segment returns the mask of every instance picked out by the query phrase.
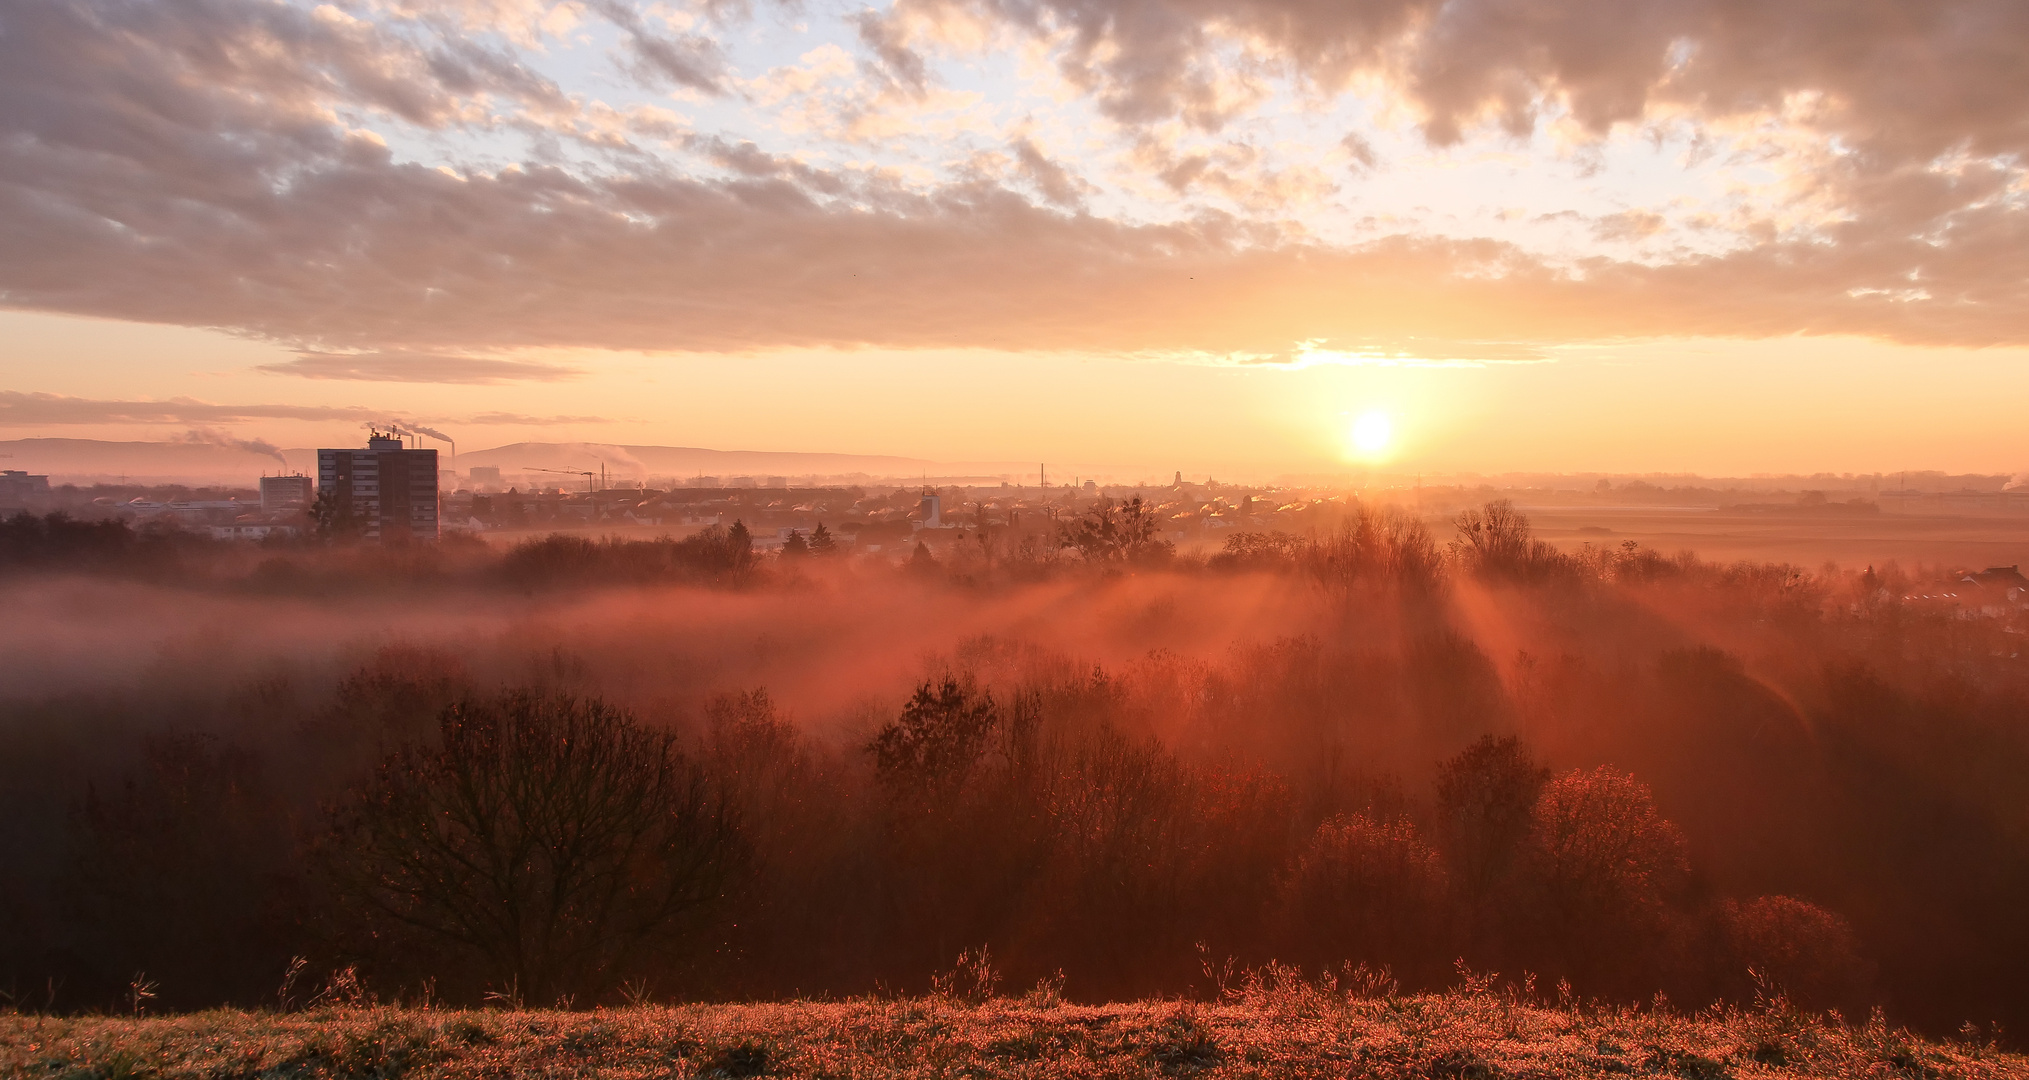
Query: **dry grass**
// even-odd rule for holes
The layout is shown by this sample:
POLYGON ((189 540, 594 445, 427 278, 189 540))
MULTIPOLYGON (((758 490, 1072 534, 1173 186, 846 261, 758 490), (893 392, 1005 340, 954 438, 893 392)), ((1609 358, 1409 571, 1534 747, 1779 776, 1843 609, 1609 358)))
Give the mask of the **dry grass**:
POLYGON ((2029 1077, 2029 1059, 1974 1038, 1928 1043, 1875 1018, 1864 1024, 1801 1014, 1781 1006, 1702 1013, 1548 1004, 1478 986, 1443 994, 1359 998, 1285 978, 1273 986, 1260 983, 1218 1005, 1160 1000, 1090 1007, 1062 1004, 1046 993, 974 1004, 950 997, 634 1008, 582 1012, 355 1008, 277 1014, 219 1011, 157 1018, 0 1016, 0 1075, 25 1078, 432 1077, 1276 1077, 1520 1078, 1592 1076, 1922 1078, 2029 1077))

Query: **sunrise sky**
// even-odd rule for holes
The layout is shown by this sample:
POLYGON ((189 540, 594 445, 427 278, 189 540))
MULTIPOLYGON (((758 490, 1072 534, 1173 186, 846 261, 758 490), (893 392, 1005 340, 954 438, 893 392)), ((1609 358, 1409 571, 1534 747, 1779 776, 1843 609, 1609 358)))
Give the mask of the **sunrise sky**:
POLYGON ((2029 4, 2001 0, 896 0, 895 4, 481 0, 279 3, 257 0, 0 0, 0 435, 169 440, 207 429, 294 446, 351 444, 371 419, 401 418, 450 430, 464 450, 529 439, 907 455, 950 461, 1062 460, 1263 474, 1344 469, 1774 472, 2029 469, 2022 421, 2029 357, 2029 4))

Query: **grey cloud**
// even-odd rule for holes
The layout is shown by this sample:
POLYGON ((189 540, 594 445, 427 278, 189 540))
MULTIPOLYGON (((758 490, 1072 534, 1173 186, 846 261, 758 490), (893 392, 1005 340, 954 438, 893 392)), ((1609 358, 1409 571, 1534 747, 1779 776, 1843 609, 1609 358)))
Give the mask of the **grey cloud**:
MULTIPOLYGON (((382 414, 363 408, 280 405, 220 405, 182 398, 153 401, 98 400, 41 393, 0 391, 0 425, 12 426, 74 424, 145 423, 212 424, 268 419, 369 421, 381 419, 382 414)), ((189 441, 212 441, 201 437, 189 441)))
MULTIPOLYGON (((201 424, 173 441, 229 446, 264 454, 272 451, 260 440, 239 440, 209 426, 259 420, 335 421, 386 424, 391 415, 388 411, 357 407, 335 407, 276 404, 228 405, 183 398, 149 401, 102 400, 41 393, 0 391, 0 427, 126 424, 201 424)), ((604 417, 561 415, 545 417, 486 411, 455 422, 478 425, 546 426, 608 422, 604 417)), ((405 427, 429 433, 409 420, 396 420, 405 427)))
POLYGON ((920 97, 928 88, 928 74, 926 62, 920 54, 909 47, 892 14, 884 14, 868 9, 848 17, 862 43, 877 57, 880 71, 889 81, 920 97))
POLYGON ((260 366, 260 371, 323 380, 488 385, 525 381, 554 381, 581 377, 584 371, 563 365, 492 358, 410 352, 377 352, 341 353, 304 351, 294 360, 260 366))
POLYGON ((682 86, 713 94, 723 93, 726 68, 723 52, 715 40, 705 35, 660 33, 649 26, 638 10, 623 0, 592 0, 587 6, 623 30, 629 35, 629 71, 645 83, 682 86))
POLYGON ((566 415, 543 417, 501 412, 487 412, 471 416, 467 422, 476 425, 511 426, 552 426, 582 424, 598 424, 612 422, 609 418, 597 416, 574 416, 566 415))
POLYGON ((1062 165, 1046 156, 1028 137, 1016 139, 1012 145, 1018 169, 1035 187, 1045 200, 1058 206, 1070 209, 1082 208, 1087 193, 1092 187, 1062 165))
POLYGON ((1623 241, 1642 240, 1661 231, 1667 226, 1666 219, 1652 211, 1630 210, 1604 216, 1594 222, 1593 234, 1603 240, 1623 241))
POLYGON ((849 194, 850 186, 836 174, 815 168, 786 156, 770 154, 749 141, 734 142, 719 136, 700 136, 687 140, 687 149, 748 180, 778 180, 790 182, 801 188, 832 197, 849 194))
POLYGON ((1379 156, 1369 141, 1356 132, 1345 135, 1340 144, 1347 152, 1351 160, 1353 171, 1361 173, 1370 172, 1378 168, 1381 163, 1379 156))
POLYGON ((1331 89, 1362 70, 1394 79, 1427 111, 1429 132, 1440 143, 1456 139, 1463 125, 1490 114, 1517 132, 1531 127, 1543 102, 1562 103, 1593 130, 1638 117, 1654 102, 1682 104, 1710 116, 1777 107, 1791 94, 1826 94, 1831 124, 1853 139, 1906 160, 1926 160, 1961 145, 1974 154, 2018 153, 2029 139, 2029 122, 2017 104, 2029 96, 2029 66, 2021 63, 2021 43, 2029 38, 2029 8, 2012 0, 1944 0, 1920 4, 1883 0, 1830 4, 1807 0, 921 0, 914 3, 968 7, 1040 36, 1069 32, 1066 71, 1095 90, 1121 120, 1150 119, 1189 113, 1217 41, 1210 27, 1223 26, 1267 45, 1296 72, 1331 89))

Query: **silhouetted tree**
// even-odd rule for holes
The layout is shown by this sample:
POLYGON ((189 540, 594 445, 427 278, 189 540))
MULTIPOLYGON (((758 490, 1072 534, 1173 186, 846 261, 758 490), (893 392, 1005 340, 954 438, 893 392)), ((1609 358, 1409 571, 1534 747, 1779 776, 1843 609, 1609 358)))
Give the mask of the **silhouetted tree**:
POLYGON ((1313 540, 1302 549, 1304 568, 1328 589, 1342 594, 1365 582, 1384 582, 1426 590, 1436 585, 1441 576, 1441 558, 1421 519, 1393 507, 1376 507, 1361 503, 1337 530, 1313 540))
POLYGON ((1000 716, 990 693, 972 691, 947 674, 941 681, 921 683, 898 719, 882 727, 870 745, 879 777, 890 787, 928 792, 961 784, 988 748, 1000 716))
POLYGON ((502 558, 500 571, 510 582, 525 586, 550 585, 587 581, 603 576, 608 562, 600 544, 592 539, 571 534, 555 533, 544 537, 527 539, 515 544, 502 558))
POLYGON ((1208 565, 1220 569, 1279 569, 1294 566, 1305 545, 1304 539, 1282 531, 1266 532, 1245 531, 1226 537, 1219 552, 1210 559, 1208 565))
POLYGON ((1532 827, 1533 811, 1551 771, 1537 764, 1519 738, 1487 735, 1439 767, 1436 784, 1439 842, 1448 858, 1452 881, 1470 911, 1483 908, 1509 886, 1532 827))
POLYGON ((1174 554, 1174 543, 1157 536, 1158 520, 1154 509, 1138 495, 1122 504, 1103 501, 1077 520, 1058 524, 1058 541, 1060 546, 1076 548, 1088 561, 1103 563, 1143 563, 1164 561, 1174 554))
POLYGON ((22 511, 0 520, 0 567, 32 566, 68 563, 72 564, 117 557, 133 546, 135 535, 122 521, 76 522, 61 511, 39 516, 22 511))
POLYGON ((355 505, 350 497, 341 497, 336 489, 319 489, 310 507, 310 513, 316 537, 328 541, 348 541, 364 536, 368 524, 364 512, 355 505))
POLYGON ((1439 976, 1448 957, 1443 929, 1447 881, 1442 860, 1405 818, 1379 822, 1363 814, 1335 816, 1319 825, 1301 851, 1286 884, 1284 902, 1290 937, 1289 948, 1327 969, 1348 961, 1390 966, 1413 981, 1439 976))
POLYGON ((336 811, 326 861, 339 892, 379 931, 408 932, 476 959, 489 982, 545 1004, 555 995, 597 993, 632 966, 676 942, 682 917, 714 899, 745 851, 731 815, 668 734, 643 729, 627 714, 597 701, 515 692, 495 701, 458 704, 444 713, 436 746, 403 745, 336 811))
POLYGON ((836 539, 823 522, 818 522, 809 540, 809 552, 814 555, 828 555, 835 554, 837 550, 836 539))
POLYGON ((209 1007, 232 999, 251 1004, 249 988, 263 985, 279 970, 286 919, 281 901, 292 885, 290 827, 284 808, 265 782, 259 761, 249 751, 204 734, 150 736, 143 743, 143 768, 112 793, 90 792, 75 817, 76 854, 65 911, 81 931, 86 973, 96 984, 71 989, 105 998, 140 968, 162 983, 163 1004, 175 1007, 209 1007))
POLYGON ((1688 880, 1689 868, 1683 835, 1655 809, 1649 788, 1633 776, 1604 766, 1589 772, 1572 771, 1545 784, 1532 815, 1530 865, 1533 897, 1549 945, 1557 950, 1571 972, 1596 987, 1605 979, 1618 984, 1610 989, 1625 992, 1652 978, 1660 962, 1669 902, 1688 880))
POLYGON ((1482 508, 1464 510, 1455 519, 1457 538, 1452 545, 1453 554, 1471 571, 1486 577, 1522 579, 1541 576, 1567 564, 1568 560, 1552 546, 1534 538, 1529 520, 1507 499, 1489 501, 1482 508))
POLYGON ((671 556, 674 565, 686 572, 705 576, 716 580, 737 582, 745 579, 755 564, 751 537, 743 522, 736 520, 732 526, 711 525, 675 543, 671 556))

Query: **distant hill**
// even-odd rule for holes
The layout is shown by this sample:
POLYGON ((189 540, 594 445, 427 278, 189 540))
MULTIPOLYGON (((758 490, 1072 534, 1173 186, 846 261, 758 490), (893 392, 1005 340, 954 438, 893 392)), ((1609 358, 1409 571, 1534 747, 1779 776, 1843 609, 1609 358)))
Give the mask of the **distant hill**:
POLYGON ((0 441, 0 468, 50 475, 52 483, 210 484, 252 485, 260 475, 314 470, 315 450, 262 449, 259 443, 120 442, 61 438, 33 438, 0 441))

